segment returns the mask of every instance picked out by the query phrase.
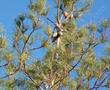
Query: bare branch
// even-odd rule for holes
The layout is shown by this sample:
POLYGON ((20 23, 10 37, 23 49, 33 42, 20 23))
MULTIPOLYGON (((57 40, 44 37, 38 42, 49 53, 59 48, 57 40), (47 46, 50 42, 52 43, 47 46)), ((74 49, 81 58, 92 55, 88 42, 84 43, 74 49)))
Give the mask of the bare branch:
POLYGON ((56 26, 55 22, 53 22, 50 18, 46 17, 46 19, 52 23, 52 24, 56 26))
POLYGON ((5 64, 0 66, 0 67, 4 67, 8 66, 9 62, 5 64))
POLYGON ((23 70, 24 72, 32 82, 36 85, 36 81, 32 78, 26 70, 23 70))
POLYGON ((17 68, 14 72, 5 76, 0 78, 1 79, 6 78, 15 74, 19 71, 20 68, 17 68))
POLYGON ((60 23, 59 19, 60 15, 60 0, 57 0, 58 4, 57 5, 57 22, 60 23))
POLYGON ((39 46, 41 47, 37 47, 30 49, 29 50, 29 51, 33 51, 43 48, 43 46, 39 46))
POLYGON ((32 30, 30 34, 29 34, 27 39, 25 43, 24 44, 22 51, 22 53, 23 53, 26 46, 31 36, 34 32, 36 30, 32 30))
MULTIPOLYGON (((97 84, 100 78, 101 80, 103 76, 104 76, 105 72, 103 72, 99 79, 96 80, 94 85, 91 89, 90 87, 90 90, 96 89, 96 90, 101 87, 102 87, 102 85, 106 80, 106 79, 110 77, 110 74, 108 74, 97 86, 97 84)), ((106 86, 105 84, 104 86, 106 86)))
POLYGON ((102 86, 102 85, 110 75, 110 73, 99 83, 101 84, 95 86, 99 86, 95 88, 97 89, 96 90, 102 86))

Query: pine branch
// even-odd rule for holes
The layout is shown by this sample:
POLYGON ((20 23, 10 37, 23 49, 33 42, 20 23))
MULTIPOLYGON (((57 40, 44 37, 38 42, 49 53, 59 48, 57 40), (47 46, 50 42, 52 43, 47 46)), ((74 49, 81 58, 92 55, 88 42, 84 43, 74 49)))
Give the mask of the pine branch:
POLYGON ((92 48, 98 45, 97 43, 95 44, 92 45, 92 44, 88 46, 88 48, 84 51, 86 52, 82 52, 84 53, 80 56, 80 58, 77 63, 73 66, 72 67, 68 72, 69 73, 62 78, 56 81, 53 86, 50 87, 52 88, 58 83, 62 81, 69 75, 72 70, 74 70, 77 65, 82 61, 83 57, 88 51, 92 46, 92 48))

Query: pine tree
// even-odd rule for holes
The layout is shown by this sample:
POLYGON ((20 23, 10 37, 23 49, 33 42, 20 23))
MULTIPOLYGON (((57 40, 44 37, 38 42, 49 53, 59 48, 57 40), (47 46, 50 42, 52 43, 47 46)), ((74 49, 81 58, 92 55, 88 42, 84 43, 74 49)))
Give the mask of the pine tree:
MULTIPOLYGON (((0 76, 0 86, 6 90, 65 90, 63 89, 70 90, 97 90, 102 87, 110 88, 110 50, 109 41, 110 41, 108 33, 109 33, 110 21, 109 19, 104 20, 98 25, 94 23, 90 24, 82 25, 82 27, 78 27, 78 21, 80 21, 83 15, 88 12, 92 5, 92 0, 53 0, 51 5, 49 5, 49 0, 33 0, 35 1, 30 0, 28 7, 28 11, 25 13, 21 13, 15 20, 15 30, 13 33, 13 41, 9 44, 3 32, 0 32, 0 62, 5 64, 0 66, 0 67, 6 70, 6 76, 0 76), (98 46, 99 48, 102 44, 104 47, 104 55, 99 58, 97 56, 97 52, 101 52, 96 50, 98 46), (42 58, 38 58, 39 53, 42 58)), ((1 27, 0 31, 2 31, 1 27)))

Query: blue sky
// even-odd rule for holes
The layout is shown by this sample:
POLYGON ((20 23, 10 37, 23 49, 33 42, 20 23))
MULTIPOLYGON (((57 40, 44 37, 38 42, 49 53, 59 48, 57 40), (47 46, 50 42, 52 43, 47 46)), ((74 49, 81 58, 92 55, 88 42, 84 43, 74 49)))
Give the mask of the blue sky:
MULTIPOLYGON (((22 12, 26 12, 27 11, 27 7, 28 3, 29 0, 9 0, 11 1, 5 0, 0 0, 0 24, 2 24, 7 31, 8 33, 12 32, 14 25, 13 26, 14 20, 14 18, 17 17, 18 14, 22 12)), ((88 13, 86 18, 83 18, 85 19, 81 21, 84 23, 88 22, 88 23, 100 21, 102 19, 106 18, 110 16, 110 11, 109 13, 110 7, 110 0, 94 0, 94 3, 92 9, 91 8, 90 13, 88 13)))
MULTIPOLYGON (((25 12, 27 11, 27 7, 28 3, 29 0, 0 0, 0 25, 1 25, 7 30, 5 31, 8 38, 9 37, 10 39, 10 35, 11 36, 14 29, 14 20, 21 12, 25 12)), ((87 16, 83 18, 85 19, 82 19, 80 23, 88 23, 97 22, 97 24, 100 20, 110 17, 110 10, 109 12, 110 8, 110 0, 94 0, 94 2, 92 8, 88 14, 86 15, 87 16)), ((99 47, 99 48, 96 49, 98 50, 102 48, 103 47, 99 47)), ((98 55, 100 55, 100 52, 97 52, 98 55)), ((50 1, 52 0, 48 0, 50 1)))
MULTIPOLYGON (((4 25, 2 26, 6 29, 6 33, 7 31, 10 36, 11 34, 14 29, 14 25, 13 25, 15 17, 17 17, 19 13, 20 14, 21 12, 25 12, 27 11, 27 7, 28 3, 29 0, 10 0, 8 3, 8 0, 0 0, 0 25, 4 25)), ((109 13, 110 7, 110 0, 94 0, 94 1, 91 11, 90 9, 90 13, 88 13, 86 17, 84 17, 83 21, 82 19, 80 23, 84 23, 99 22, 101 20, 110 16, 110 11, 109 13)), ((50 1, 52 0, 48 0, 50 1)))
POLYGON ((9 0, 11 1, 7 0, 0 0, 0 24, 4 26, 3 27, 7 30, 5 31, 9 33, 7 34, 11 34, 12 30, 14 29, 14 25, 13 25, 15 17, 17 17, 18 14, 22 12, 26 12, 26 8, 28 3, 27 1, 29 0, 9 0))

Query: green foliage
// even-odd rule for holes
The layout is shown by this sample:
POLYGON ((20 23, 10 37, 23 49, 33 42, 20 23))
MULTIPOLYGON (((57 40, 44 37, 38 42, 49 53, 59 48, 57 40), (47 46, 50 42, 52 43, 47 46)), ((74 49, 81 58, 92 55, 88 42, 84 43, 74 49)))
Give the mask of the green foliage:
POLYGON ((71 16, 70 12, 74 14, 73 6, 77 11, 77 7, 78 9, 78 14, 83 13, 90 8, 91 2, 90 0, 85 0, 80 2, 80 0, 61 0, 60 4, 59 3, 55 3, 57 7, 55 7, 55 14, 49 10, 48 0, 35 0, 34 2, 30 3, 29 8, 29 13, 23 13, 18 16, 15 20, 15 31, 13 34, 13 42, 10 42, 11 45, 9 47, 8 44, 7 40, 0 32, 0 63, 5 63, 6 61, 6 64, 1 65, 0 68, 4 68, 6 72, 6 76, 2 76, 0 79, 0 85, 7 90, 19 90, 23 87, 23 90, 35 90, 41 88, 42 90, 46 88, 46 90, 50 88, 52 90, 59 90, 60 87, 66 88, 70 90, 91 90, 91 88, 95 89, 104 86, 106 87, 108 85, 109 81, 108 82, 110 70, 110 48, 106 47, 106 43, 109 43, 109 40, 107 36, 107 29, 109 33, 110 22, 109 24, 109 19, 103 21, 98 25, 94 23, 86 25, 83 25, 83 26, 79 28, 77 24, 78 19, 72 16, 71 19, 66 18, 61 10, 59 10, 59 4, 64 5, 64 10, 66 9, 67 13, 68 11, 70 15, 71 16), (103 57, 98 58, 97 56, 97 52, 95 52, 95 49, 102 44, 104 45, 105 50, 104 54, 106 55, 103 57), (57 18, 53 21, 48 13, 50 13, 57 18), (94 84, 95 82, 97 83, 91 86, 90 82, 95 79, 94 84), (77 6, 78 3, 83 3, 84 5, 80 7, 77 6), (76 73, 76 77, 70 74, 74 74, 74 71, 76 73), (39 52, 42 58, 38 58, 39 52), (106 79, 106 75, 109 75, 108 77, 106 79), (52 40, 55 39, 55 41, 52 40), (23 74, 21 75, 18 74, 23 74))
POLYGON ((49 6, 47 9, 46 6, 46 0, 36 0, 36 2, 31 5, 30 8, 33 12, 37 12, 37 13, 45 16, 45 14, 46 16, 49 10, 49 6))
POLYGON ((66 1, 68 0, 63 0, 64 6, 71 9, 72 8, 74 7, 72 7, 73 5, 74 4, 78 1, 76 0, 70 0, 66 1))
POLYGON ((6 48, 7 44, 7 42, 5 38, 4 37, 0 37, 0 48, 6 48))
POLYGON ((110 26, 110 20, 108 19, 103 21, 102 22, 102 26, 105 30, 109 28, 110 26))

